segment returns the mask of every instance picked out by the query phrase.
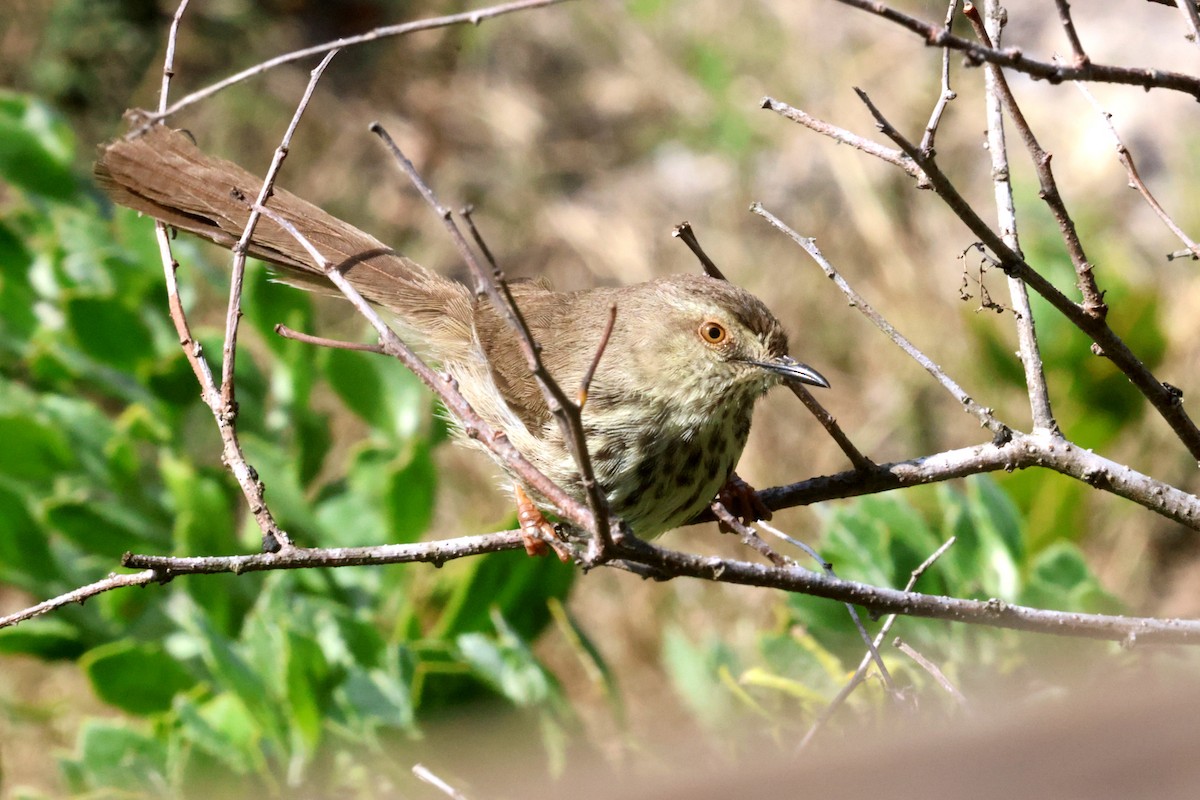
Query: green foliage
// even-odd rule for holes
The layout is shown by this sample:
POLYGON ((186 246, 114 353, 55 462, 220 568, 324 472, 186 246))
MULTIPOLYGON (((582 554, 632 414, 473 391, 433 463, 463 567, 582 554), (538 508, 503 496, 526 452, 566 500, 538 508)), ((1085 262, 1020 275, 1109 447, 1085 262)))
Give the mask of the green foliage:
MULTIPOLYGON (((1014 603, 1081 612, 1120 613, 1120 604, 1103 590, 1074 545, 1064 541, 1037 553, 1028 549, 1025 524, 1012 501, 986 476, 966 480, 964 492, 944 484, 927 491, 935 496, 934 510, 923 514, 897 495, 873 496, 834 506, 826 514, 821 552, 842 578, 898 588, 905 587, 913 570, 953 535, 955 542, 922 577, 916 591, 977 599, 996 598, 1014 603)), ((785 741, 794 741, 851 677, 866 649, 844 605, 802 595, 787 595, 775 629, 761 632, 754 654, 734 654, 721 642, 694 644, 677 631, 668 638, 665 655, 677 689, 701 718, 718 730, 739 714, 752 713, 785 741)), ((961 689, 966 681, 994 694, 1004 683, 1016 686, 1034 676, 1045 678, 1046 661, 1113 646, 1094 642, 1055 643, 1043 651, 1038 645, 1047 641, 1009 631, 902 617, 891 631, 936 663, 961 689)), ((949 700, 923 670, 887 642, 879 650, 898 684, 919 692, 931 706, 949 700)), ((879 711, 877 683, 873 682, 851 696, 851 705, 865 715, 879 711)))
MULTIPOLYGON (((163 586, 112 593, 0 632, 0 653, 76 660, 98 698, 126 714, 126 721, 87 721, 61 768, 70 792, 157 797, 218 788, 226 781, 277 796, 300 784, 336 795, 368 771, 344 768, 380 760, 420 734, 420 716, 486 698, 523 711, 543 733, 551 754, 560 753, 568 714, 559 688, 528 648, 550 618, 547 602, 565 597, 574 571, 552 559, 534 560, 514 554, 473 560, 465 569, 405 567, 178 578, 163 586), (429 681, 428 675, 453 673, 453 681, 429 681)), ((42 105, 27 97, 0 96, 0 175, 9 185, 0 226, 0 583, 36 598, 53 596, 107 576, 127 550, 185 556, 253 551, 259 541, 238 488, 219 463, 220 439, 167 316, 160 261, 149 221, 101 203, 72 169, 73 145, 66 127, 42 105)), ((429 397, 402 367, 376 355, 322 351, 274 335, 275 323, 311 330, 316 316, 309 296, 269 282, 262 270, 251 268, 243 301, 245 317, 236 372, 243 444, 283 525, 303 544, 333 546, 416 541, 430 525, 437 485, 432 448, 446 437, 443 425, 431 423, 429 397), (331 407, 340 404, 368 426, 360 442, 335 453, 330 436, 331 407)), ((195 334, 209 356, 219 359, 223 302, 208 286, 226 279, 198 258, 199 249, 181 239, 174 243, 195 334)))

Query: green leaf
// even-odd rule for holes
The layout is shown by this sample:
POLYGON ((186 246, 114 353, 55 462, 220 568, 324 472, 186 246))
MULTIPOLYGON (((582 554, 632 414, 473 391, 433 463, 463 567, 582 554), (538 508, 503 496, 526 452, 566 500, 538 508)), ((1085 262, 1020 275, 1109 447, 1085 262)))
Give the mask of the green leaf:
POLYGON ((59 617, 44 617, 0 630, 0 653, 20 653, 34 656, 46 660, 56 660, 75 659, 85 650, 83 636, 78 626, 72 624, 59 617))
POLYGON ((87 297, 76 297, 68 301, 65 308, 68 324, 73 332, 76 344, 82 351, 98 361, 111 365, 119 370, 130 371, 143 360, 151 357, 154 352, 153 338, 149 330, 137 315, 113 300, 87 297))
POLYGON ((372 729, 376 726, 385 726, 397 729, 412 730, 414 723, 414 711, 408 687, 392 676, 379 669, 365 670, 355 668, 351 670, 335 692, 335 697, 347 716, 360 727, 372 729))
POLYGON ((479 633, 468 633, 457 637, 455 644, 462 658, 471 668, 473 673, 496 691, 518 707, 534 706, 549 699, 555 694, 556 686, 552 678, 537 660, 528 646, 504 620, 501 614, 494 611, 491 617, 498 634, 494 637, 479 633))
POLYGON ((97 647, 85 653, 80 663, 98 696, 106 702, 132 714, 145 715, 168 710, 175 695, 194 685, 195 681, 175 659, 157 646, 124 640, 119 640, 97 647))
POLYGON ((110 558, 116 562, 125 551, 135 549, 156 538, 145 526, 150 523, 120 502, 94 499, 82 500, 59 500, 49 503, 44 510, 47 526, 79 545, 85 552, 110 558))
POLYGON ((260 744, 261 733, 257 723, 244 704, 235 696, 226 692, 198 704, 187 698, 181 698, 176 707, 184 741, 199 747, 225 767, 240 775, 267 771, 260 744))
POLYGON ((3 445, 0 449, 0 475, 6 475, 23 482, 43 482, 60 473, 72 469, 76 464, 76 460, 63 433, 40 422, 28 415, 17 415, 3 414, 0 418, 0 441, 3 445))
POLYGON ((384 490, 383 506, 387 531, 386 540, 395 543, 416 542, 432 522, 435 507, 437 483, 436 470, 429 447, 423 443, 417 443, 413 448, 408 462, 387 473, 387 481, 384 490))
POLYGON ((452 574, 452 596, 431 635, 435 639, 452 640, 464 633, 485 631, 492 628, 492 612, 495 608, 523 639, 534 640, 550 620, 547 599, 564 599, 573 582, 576 571, 553 558, 531 558, 523 552, 511 551, 494 553, 470 560, 471 564, 462 566, 469 572, 464 576, 457 568, 452 574))
POLYGON ((663 643, 663 660, 672 680, 672 686, 698 718, 709 726, 716 726, 726 721, 730 713, 733 699, 729 691, 721 684, 720 675, 722 666, 732 674, 739 673, 733 652, 722 643, 713 641, 706 646, 694 645, 681 628, 671 627, 666 632, 663 643))
POLYGON ((334 350, 329 353, 326 375, 334 390, 349 409, 373 427, 398 439, 406 439, 414 434, 428 414, 428 395, 417 378, 397 361, 376 354, 345 350, 334 350))
POLYGON ((31 515, 25 497, 0 483, 0 579, 30 591, 44 590, 46 583, 60 575, 60 569, 47 544, 46 533, 31 515))
POLYGON ((150 796, 164 796, 168 785, 167 750, 165 742, 116 722, 88 718, 82 725, 74 758, 62 760, 61 765, 70 791, 80 794, 110 790, 102 796, 113 796, 111 790, 118 790, 124 797, 137 792, 150 796))
POLYGON ((78 185, 70 169, 73 152, 73 138, 67 125, 55 116, 46 105, 32 98, 7 91, 0 91, 0 176, 6 181, 25 190, 59 200, 67 200, 76 195, 78 185))

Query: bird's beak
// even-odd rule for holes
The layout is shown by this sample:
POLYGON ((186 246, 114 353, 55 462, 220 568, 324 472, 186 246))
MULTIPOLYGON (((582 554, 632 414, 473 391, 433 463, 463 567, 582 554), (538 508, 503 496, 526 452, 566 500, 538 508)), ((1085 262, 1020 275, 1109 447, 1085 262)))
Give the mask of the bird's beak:
POLYGON ((784 356, 766 361, 751 362, 758 366, 780 375, 786 380, 815 386, 823 388, 829 388, 830 384, 821 374, 811 367, 797 361, 789 356, 784 356))

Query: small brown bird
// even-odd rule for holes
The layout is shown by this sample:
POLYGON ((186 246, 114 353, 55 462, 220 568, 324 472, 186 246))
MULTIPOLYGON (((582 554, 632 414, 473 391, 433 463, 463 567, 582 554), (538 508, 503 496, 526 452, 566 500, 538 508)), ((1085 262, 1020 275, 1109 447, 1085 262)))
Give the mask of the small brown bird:
MULTIPOLYGON (((636 535, 649 539, 684 523, 708 506, 730 479, 747 440, 755 401, 782 380, 828 387, 820 373, 790 357, 783 327, 759 299, 726 281, 704 275, 679 275, 624 287, 558 293, 531 282, 515 282, 511 288, 552 376, 562 387, 578 387, 597 350, 613 303, 618 309, 615 325, 590 386, 582 417, 589 453, 612 512, 624 519, 636 535)), ((268 204, 293 223, 367 299, 394 314, 404 333, 457 380, 460 391, 483 419, 506 435, 534 466, 573 496, 584 499, 576 464, 507 324, 486 298, 479 298, 466 286, 431 273, 363 232, 283 190, 276 190, 268 204)), ((96 180, 115 202, 230 247, 241 237, 250 209, 234 196, 255 197, 262 181, 232 163, 204 155, 186 134, 157 125, 136 136, 104 146, 95 167, 96 180)), ((283 268, 280 279, 303 288, 330 293, 333 287, 294 238, 266 217, 259 222, 248 253, 283 268)), ((546 525, 527 505, 521 521, 530 537, 546 525)))

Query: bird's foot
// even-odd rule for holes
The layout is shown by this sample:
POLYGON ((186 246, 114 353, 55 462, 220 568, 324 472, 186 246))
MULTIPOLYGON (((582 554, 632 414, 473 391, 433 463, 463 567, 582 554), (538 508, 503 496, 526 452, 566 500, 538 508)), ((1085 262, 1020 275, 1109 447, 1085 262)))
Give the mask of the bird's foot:
POLYGON ((514 490, 517 506, 517 514, 526 553, 531 557, 546 556, 552 548, 562 562, 567 563, 573 560, 573 555, 559 536, 555 526, 546 519, 540 510, 520 485, 515 485, 514 490))
MULTIPOLYGON (((730 513, 748 525, 759 520, 771 520, 772 512, 762 501, 754 488, 735 473, 732 473, 725 485, 718 493, 717 500, 728 509, 730 513)), ((719 522, 721 532, 730 533, 734 532, 723 522, 719 522)))

